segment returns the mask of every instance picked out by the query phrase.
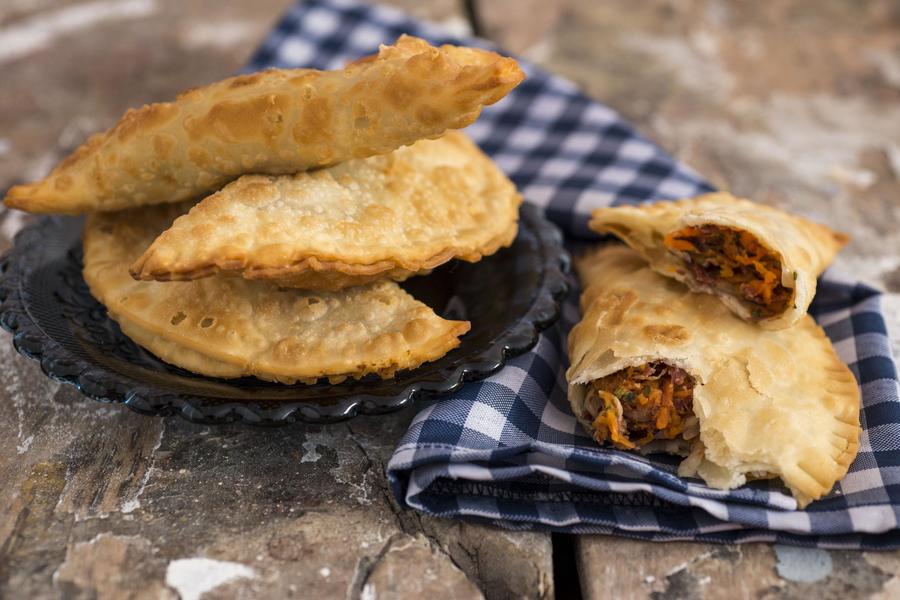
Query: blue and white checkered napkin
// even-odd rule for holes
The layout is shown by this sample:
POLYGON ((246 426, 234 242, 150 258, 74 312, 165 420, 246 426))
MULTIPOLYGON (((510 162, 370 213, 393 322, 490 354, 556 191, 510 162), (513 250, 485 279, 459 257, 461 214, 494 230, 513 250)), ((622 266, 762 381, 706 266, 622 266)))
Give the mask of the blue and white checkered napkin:
MULTIPOLYGON (((388 476, 399 502, 430 514, 482 521, 510 528, 540 528, 581 533, 609 533, 654 540, 686 539, 725 542, 768 541, 837 548, 900 548, 900 403, 896 373, 876 290, 822 280, 812 311, 862 385, 863 406, 860 451, 847 476, 828 497, 799 512, 792 497, 774 482, 759 481, 732 491, 710 489, 699 480, 676 477, 676 457, 646 457, 597 446, 580 428, 567 405, 565 378, 565 334, 578 317, 575 294, 565 304, 562 322, 542 335, 536 347, 487 380, 466 385, 459 393, 420 412, 402 439, 388 466, 388 476)), ((638 134, 613 111, 582 96, 571 83, 526 65, 528 79, 504 100, 489 109, 467 131, 518 185, 527 201, 546 207, 546 214, 571 238, 593 238, 586 225, 589 211, 598 206, 688 196, 712 188, 638 134)), ((414 21, 396 10, 341 0, 315 0, 298 5, 287 13, 251 61, 250 70, 271 66, 334 68, 408 32, 437 43, 484 43, 455 39, 436 26, 414 21)))

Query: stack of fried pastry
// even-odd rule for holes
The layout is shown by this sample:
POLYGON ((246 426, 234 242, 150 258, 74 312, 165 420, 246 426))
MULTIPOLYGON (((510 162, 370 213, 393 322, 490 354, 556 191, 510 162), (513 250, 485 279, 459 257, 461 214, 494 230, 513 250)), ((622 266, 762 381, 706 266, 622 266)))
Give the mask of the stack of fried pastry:
POLYGON ((455 130, 473 123, 483 106, 497 102, 525 77, 515 61, 487 51, 453 46, 433 47, 421 40, 404 35, 393 44, 338 71, 274 70, 232 78, 183 93, 175 101, 131 110, 109 131, 93 136, 40 182, 12 187, 5 200, 8 206, 36 213, 88 213, 84 231, 84 276, 93 293, 130 338, 167 362, 201 374, 218 377, 252 376, 285 383, 343 379, 375 373, 385 378, 442 356, 457 345, 470 323, 443 319, 396 284, 453 259, 476 261, 510 244, 516 235, 520 197, 513 185, 471 141, 455 130))
POLYGON ((598 442, 629 450, 676 453, 686 457, 678 469, 682 476, 700 475, 711 487, 730 489, 751 479, 779 477, 792 492, 800 508, 824 495, 845 475, 858 449, 860 393, 852 372, 839 358, 823 331, 807 313, 820 274, 847 241, 846 237, 802 218, 725 193, 716 193, 679 201, 598 209, 589 224, 593 230, 620 238, 627 245, 605 245, 582 257, 577 265, 584 290, 581 299, 582 320, 569 336, 569 399, 576 416, 598 442))

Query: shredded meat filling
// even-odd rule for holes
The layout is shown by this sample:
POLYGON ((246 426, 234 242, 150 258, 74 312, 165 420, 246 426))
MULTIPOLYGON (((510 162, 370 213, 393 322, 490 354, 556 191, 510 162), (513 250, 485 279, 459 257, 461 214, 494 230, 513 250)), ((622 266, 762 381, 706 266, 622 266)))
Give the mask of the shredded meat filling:
POLYGON ((757 319, 769 317, 783 313, 791 301, 793 292, 782 284, 782 267, 779 258, 748 232, 714 225, 704 225, 687 227, 666 235, 664 242, 667 247, 682 256, 688 269, 698 282, 738 296, 751 305, 751 315, 757 319))
POLYGON ((642 446, 656 439, 674 439, 684 432, 693 415, 693 389, 696 382, 686 371, 662 362, 652 362, 637 366, 629 367, 590 383, 585 405, 586 414, 582 416, 591 421, 596 439, 601 442, 609 441, 618 447, 628 449, 642 446))

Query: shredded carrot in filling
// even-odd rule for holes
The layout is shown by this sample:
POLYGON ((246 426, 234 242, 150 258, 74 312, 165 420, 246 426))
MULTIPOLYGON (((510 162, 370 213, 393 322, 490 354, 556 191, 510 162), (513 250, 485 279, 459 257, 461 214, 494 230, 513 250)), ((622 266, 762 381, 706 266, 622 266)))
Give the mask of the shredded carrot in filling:
POLYGON ((749 232, 713 225, 685 227, 666 236, 664 242, 669 249, 680 253, 692 274, 699 283, 719 288, 736 295, 751 304, 753 318, 764 318, 783 313, 791 300, 793 291, 781 284, 782 265, 778 257, 763 245, 749 232))
POLYGON ((681 369, 662 362, 652 362, 627 368, 592 382, 588 391, 586 406, 597 404, 599 408, 596 414, 585 413, 584 418, 591 420, 596 439, 601 442, 609 441, 618 447, 628 449, 644 445, 656 439, 674 439, 684 431, 685 419, 693 415, 692 406, 695 381, 688 373, 681 369))

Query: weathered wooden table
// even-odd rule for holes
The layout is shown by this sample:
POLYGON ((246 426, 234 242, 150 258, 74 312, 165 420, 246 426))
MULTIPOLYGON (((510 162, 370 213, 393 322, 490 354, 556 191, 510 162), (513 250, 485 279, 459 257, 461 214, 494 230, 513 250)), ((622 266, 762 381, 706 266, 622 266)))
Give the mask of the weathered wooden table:
MULTIPOLYGON (((651 544, 600 536, 573 537, 511 532, 427 517, 397 507, 386 486, 383 465, 414 412, 329 427, 301 427, 272 431, 233 427, 207 427, 138 416, 119 406, 102 406, 44 378, 36 364, 16 355, 4 333, 0 349, 0 597, 197 598, 254 597, 548 597, 639 598, 900 597, 900 552, 874 553, 809 551, 763 545, 651 544)), ((900 343, 900 5, 894 0, 770 0, 764 3, 678 0, 483 0, 477 4, 482 32, 502 45, 571 78, 719 186, 817 218, 853 235, 854 241, 837 262, 836 271, 883 288, 894 340, 900 343)), ((128 107, 171 97, 183 88, 219 79, 237 70, 289 0, 97 0, 4 0, 0 7, 0 188, 39 176, 89 133, 108 126, 128 107)), ((462 29, 469 26, 460 3, 453 0, 393 1, 416 14, 462 29)), ((0 222, 0 250, 24 221, 23 215, 6 212, 0 222)))

